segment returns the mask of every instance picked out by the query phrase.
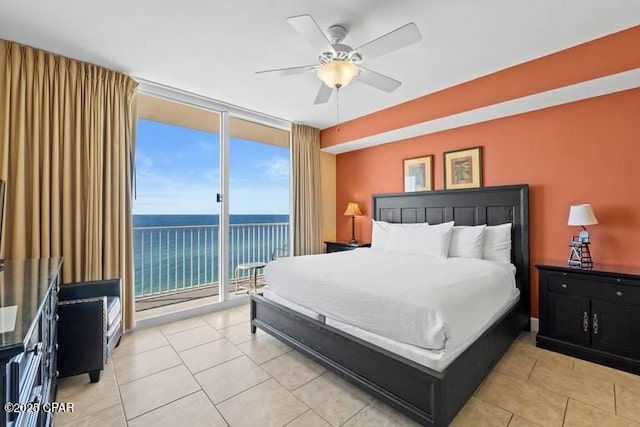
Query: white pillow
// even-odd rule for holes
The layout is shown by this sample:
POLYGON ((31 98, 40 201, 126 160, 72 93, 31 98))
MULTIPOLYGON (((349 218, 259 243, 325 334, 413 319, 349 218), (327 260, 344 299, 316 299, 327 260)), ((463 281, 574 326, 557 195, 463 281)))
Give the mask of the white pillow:
POLYGON ((386 251, 436 257, 442 257, 447 258, 451 233, 453 226, 453 222, 446 223, 418 228, 405 228, 397 227, 391 229, 386 251))
POLYGON ((487 260, 494 260, 507 262, 511 263, 511 231, 512 223, 502 224, 502 225, 486 227, 484 235, 483 254, 483 258, 487 260))
POLYGON ((483 253, 483 248, 485 229, 488 227, 485 225, 481 225, 477 226, 454 226, 452 230, 448 256, 451 257, 474 258, 482 259, 483 253))
POLYGON ((372 232, 371 249, 386 250, 388 243, 390 231, 394 228, 398 228, 415 229, 428 226, 428 223, 408 223, 404 224, 396 223, 390 223, 382 221, 377 221, 372 219, 372 232))

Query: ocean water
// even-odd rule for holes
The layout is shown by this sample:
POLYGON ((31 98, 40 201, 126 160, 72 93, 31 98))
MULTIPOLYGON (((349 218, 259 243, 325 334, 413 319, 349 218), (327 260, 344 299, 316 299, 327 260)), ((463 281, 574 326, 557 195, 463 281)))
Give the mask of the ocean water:
MULTIPOLYGON (((134 256, 136 296, 155 294, 163 292, 192 288, 218 282, 218 267, 220 260, 218 252, 219 215, 134 215, 133 219, 135 252, 134 256)), ((228 270, 232 276, 238 263, 259 261, 268 262, 275 252, 285 248, 288 242, 289 215, 230 215, 228 270)))

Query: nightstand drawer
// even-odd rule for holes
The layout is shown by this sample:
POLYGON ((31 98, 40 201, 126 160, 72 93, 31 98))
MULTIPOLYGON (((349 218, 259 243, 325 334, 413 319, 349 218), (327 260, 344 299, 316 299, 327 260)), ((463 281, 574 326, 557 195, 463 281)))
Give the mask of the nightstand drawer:
POLYGON ((597 296, 601 298, 609 299, 623 303, 640 304, 640 287, 634 286, 619 285, 612 283, 602 283, 597 296))
POLYGON ((560 274, 549 274, 547 280, 547 291, 558 294, 565 294, 586 296, 590 296, 597 291, 598 286, 591 281, 560 274))
POLYGON ((587 296, 609 299, 625 303, 640 304, 640 286, 621 285, 615 280, 604 278, 577 278, 568 274, 564 275, 560 274, 549 274, 547 280, 547 291, 557 294, 563 294, 587 296))

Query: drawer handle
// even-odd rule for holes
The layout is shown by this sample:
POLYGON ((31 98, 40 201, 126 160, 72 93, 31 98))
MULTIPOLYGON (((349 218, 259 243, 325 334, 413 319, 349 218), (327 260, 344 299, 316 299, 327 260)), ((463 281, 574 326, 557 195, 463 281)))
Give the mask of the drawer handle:
POLYGON ((624 294, 620 291, 616 291, 616 295, 619 297, 620 297, 624 294))
POLYGON ((593 334, 596 335, 598 334, 599 329, 599 325, 598 318, 596 313, 594 313, 593 316, 593 334))
POLYGON ((565 289, 567 288, 567 284, 563 283, 562 282, 562 286, 561 284, 562 288, 566 288, 565 289))
POLYGON ((585 310, 585 312, 583 312, 583 328, 584 332, 588 332, 589 328, 589 321, 588 314, 585 310))

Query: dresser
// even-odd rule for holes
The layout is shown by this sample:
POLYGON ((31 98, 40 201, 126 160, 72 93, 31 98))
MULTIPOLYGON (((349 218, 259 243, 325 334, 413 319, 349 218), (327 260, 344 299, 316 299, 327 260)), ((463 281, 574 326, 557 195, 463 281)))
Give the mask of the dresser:
POLYGON ((7 260, 0 274, 0 372, 2 376, 2 402, 1 425, 13 427, 30 426, 52 426, 53 418, 50 403, 54 401, 56 390, 57 306, 58 277, 62 262, 62 258, 45 259, 7 260))
POLYGON ((335 242, 325 241, 326 249, 326 253, 345 251, 352 250, 358 248, 365 247, 369 247, 372 245, 369 243, 361 243, 353 244, 345 242, 335 242))
POLYGON ((539 332, 537 336, 537 346, 616 368, 640 374, 640 268, 621 267, 598 265, 589 270, 572 269, 561 263, 546 263, 536 265, 539 272, 539 332))

